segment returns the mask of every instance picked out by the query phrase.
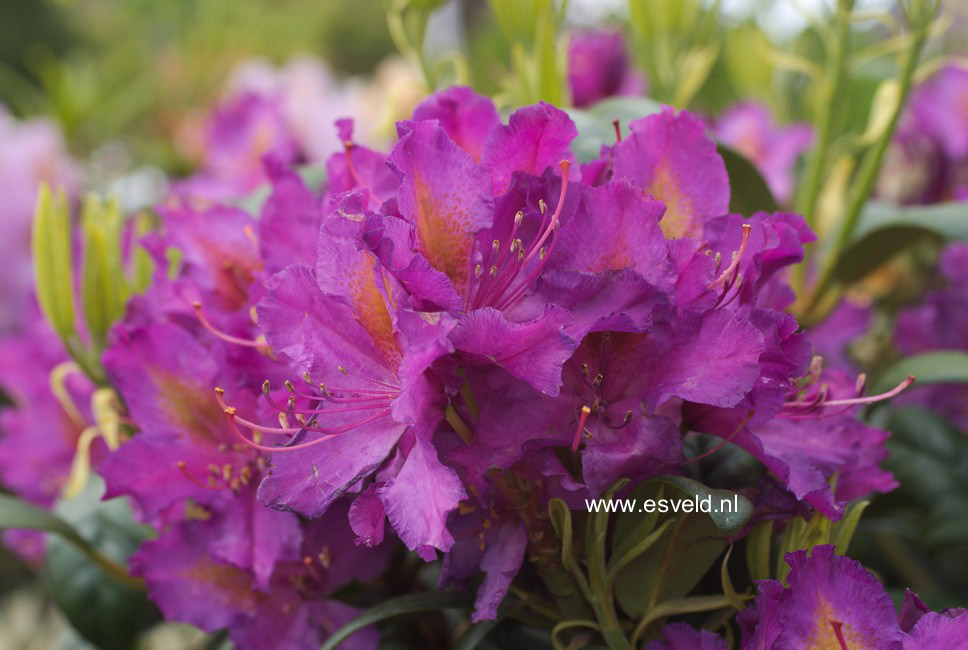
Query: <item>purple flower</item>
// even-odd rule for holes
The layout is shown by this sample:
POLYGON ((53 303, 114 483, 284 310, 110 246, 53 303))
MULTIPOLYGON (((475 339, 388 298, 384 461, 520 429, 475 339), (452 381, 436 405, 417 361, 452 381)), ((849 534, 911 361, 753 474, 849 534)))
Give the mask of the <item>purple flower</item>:
POLYGON ((618 95, 631 95, 646 93, 646 84, 629 63, 624 36, 618 31, 598 30, 574 32, 569 36, 568 57, 568 83, 571 91, 572 103, 579 108, 589 106, 603 99, 618 95))
POLYGON ((72 194, 77 188, 79 173, 69 156, 61 133, 53 123, 39 118, 23 121, 16 120, 0 104, 0 140, 4 143, 0 151, 0 185, 3 189, 3 199, 0 203, 0 255, 4 261, 4 271, 0 276, 0 333, 15 332, 27 327, 31 322, 29 316, 33 306, 32 289, 32 269, 30 257, 31 224, 39 186, 43 182, 72 194))
MULTIPOLYGON (((239 425, 219 408, 213 388, 231 395, 237 408, 265 419, 289 408, 294 412, 314 407, 282 387, 291 369, 270 354, 253 321, 253 303, 266 292, 262 285, 264 262, 254 220, 243 212, 218 205, 196 209, 190 200, 180 200, 161 211, 164 228, 147 243, 158 251, 175 245, 183 252, 177 278, 169 281, 163 268, 146 294, 133 300, 123 323, 115 327, 102 363, 139 431, 98 467, 107 484, 107 496, 130 495, 138 504, 141 517, 162 532, 157 540, 146 543, 132 559, 133 570, 145 578, 150 596, 169 618, 189 622, 211 632, 226 627, 239 648, 313 648, 354 615, 354 610, 328 597, 352 579, 369 580, 384 571, 390 545, 376 549, 358 548, 347 518, 349 503, 342 500, 325 519, 307 524, 294 514, 266 508, 257 500, 257 488, 268 472, 266 446, 240 441, 239 425)), ((313 229, 315 199, 286 171, 269 168, 276 184, 264 214, 271 224, 313 229)), ((348 647, 374 648, 377 641, 373 630, 355 634, 348 647)), ((278 238, 265 243, 299 249, 290 239, 278 238)), ((261 435, 276 437, 268 427, 261 435)))
POLYGON ((902 203, 931 203, 950 200, 964 200, 968 186, 968 110, 968 71, 953 65, 943 68, 913 91, 890 148, 877 184, 877 194, 902 203))
POLYGON ((194 176, 175 185, 176 193, 218 201, 243 197, 266 181, 262 157, 270 155, 288 163, 294 163, 299 157, 299 148, 285 120, 279 98, 246 93, 225 101, 215 109, 205 126, 199 149, 201 168, 194 176))
POLYGON ((890 598, 880 583, 856 561, 834 554, 834 546, 824 545, 787 554, 786 561, 791 567, 786 587, 774 580, 759 581, 759 593, 754 604, 738 615, 744 650, 779 650, 783 648, 817 647, 844 648, 875 648, 887 650, 906 650, 957 647, 963 640, 968 618, 963 610, 950 610, 941 614, 930 613, 913 594, 908 593, 900 622, 890 598))
POLYGON ((672 623, 663 627, 661 633, 664 640, 653 641, 645 646, 645 650, 724 650, 728 647, 726 641, 714 633, 707 630, 698 630, 685 623, 672 623))
POLYGON ((289 359, 321 388, 309 394, 313 406, 300 411, 307 419, 307 426, 291 430, 299 433, 286 448, 270 448, 272 471, 260 488, 260 497, 267 505, 291 510, 312 518, 321 515, 334 501, 363 478, 371 475, 398 450, 405 457, 380 485, 377 494, 385 512, 405 543, 427 557, 435 547, 445 551, 453 541, 443 522, 464 493, 454 472, 440 463, 430 439, 443 416, 443 396, 424 374, 437 359, 453 350, 446 338, 454 323, 444 314, 424 316, 393 307, 406 302, 401 289, 382 269, 374 255, 360 248, 360 222, 333 213, 323 224, 316 270, 293 265, 268 281, 268 295, 259 305, 259 322, 273 350, 289 359))
POLYGON ((793 168, 798 158, 811 144, 812 132, 808 124, 798 123, 783 127, 777 126, 766 107, 752 102, 745 102, 733 106, 716 120, 714 131, 719 140, 746 156, 762 173, 771 191, 779 203, 786 204, 792 199, 794 181, 793 168))
POLYGON ((706 220, 727 214, 729 202, 729 182, 724 162, 717 152, 714 141, 706 136, 703 122, 685 111, 677 113, 670 107, 664 107, 662 112, 630 123, 631 134, 613 147, 613 173, 616 178, 624 177, 665 204, 666 212, 660 224, 667 237, 700 236, 706 220))
MULTIPOLYGON (((68 372, 63 383, 67 403, 61 403, 51 390, 51 373, 58 366, 69 361, 60 340, 43 320, 35 306, 31 311, 33 324, 22 333, 0 338, 0 387, 12 401, 12 405, 0 408, 0 484, 32 503, 45 507, 53 505, 67 482, 81 434, 91 421, 89 403, 94 386, 78 371, 68 372)), ((42 560, 44 544, 42 534, 20 530, 4 532, 3 537, 12 547, 31 560, 42 560)), ((91 447, 91 457, 97 462, 107 450, 98 439, 91 447)))
MULTIPOLYGON (((957 242, 948 245, 942 252, 939 262, 939 271, 946 281, 946 287, 928 292, 918 304, 906 308, 900 311, 895 322, 894 343, 903 354, 910 355, 928 351, 945 349, 968 350, 968 337, 958 323, 968 316, 968 244, 957 242)), ((968 431, 968 411, 965 407, 966 389, 962 384, 942 384, 916 388, 899 399, 899 404, 917 404, 925 406, 952 422, 964 431, 968 431)))

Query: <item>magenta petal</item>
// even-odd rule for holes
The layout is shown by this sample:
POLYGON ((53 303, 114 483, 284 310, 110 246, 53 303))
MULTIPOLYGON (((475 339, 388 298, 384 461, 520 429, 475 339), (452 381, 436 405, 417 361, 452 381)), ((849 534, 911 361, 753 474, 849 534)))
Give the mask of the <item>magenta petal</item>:
POLYGON ((277 562, 291 562, 301 560, 300 553, 302 534, 298 519, 294 514, 268 509, 255 500, 254 491, 250 491, 233 501, 230 507, 223 510, 219 535, 209 544, 213 556, 242 569, 251 570, 255 587, 265 592, 269 592, 269 583, 277 562))
POLYGON ((384 524, 386 517, 383 504, 378 495, 376 484, 372 484, 355 499, 349 510, 349 523, 357 537, 356 543, 368 546, 374 546, 380 544, 384 538, 384 524))
POLYGON ((716 150, 715 142, 707 136, 702 121, 685 111, 677 113, 670 107, 664 107, 662 112, 630 123, 631 135, 614 146, 614 175, 618 178, 626 178, 665 204, 668 209, 660 224, 667 237, 699 237, 706 220, 728 213, 730 191, 729 180, 723 160, 716 150))
POLYGON ((277 162, 269 161, 266 166, 272 182, 272 192, 263 204, 257 228, 260 254, 264 262, 266 273, 275 273, 294 263, 312 265, 316 258, 316 248, 322 216, 320 201, 295 172, 277 162))
POLYGON ((833 545, 814 546, 809 556, 806 550, 787 554, 786 559, 792 568, 787 578, 789 587, 781 596, 778 613, 783 630, 775 647, 791 648, 802 647, 812 643, 821 647, 839 648, 832 622, 840 622, 842 634, 850 647, 897 648, 902 636, 893 604, 880 582, 857 562, 847 557, 835 555, 833 545))
POLYGON ((694 402, 725 407, 733 406, 751 389, 759 374, 758 359, 765 349, 761 333, 748 321, 736 318, 723 309, 701 314, 683 312, 671 322, 656 326, 651 334, 645 338, 635 356, 643 386, 643 399, 653 409, 669 397, 677 397, 694 402))
POLYGON ((518 519, 514 518, 504 520, 494 532, 487 536, 488 542, 479 566, 485 574, 484 580, 478 589, 474 612, 470 620, 475 623, 484 620, 495 620, 499 606, 521 566, 528 543, 527 531, 518 519))
POLYGON ((663 627, 661 633, 665 640, 661 641, 657 640, 651 642, 645 646, 645 650, 726 650, 728 646, 725 639, 708 630, 694 628, 686 623, 678 622, 669 624, 663 627))
POLYGON ((601 187, 584 189, 576 214, 562 227, 554 254, 549 260, 549 267, 594 272, 630 269, 657 287, 670 288, 674 280, 674 269, 669 258, 668 243, 659 225, 666 206, 632 186, 625 180, 618 180, 601 187))
POLYGON ((968 613, 962 613, 956 617, 951 617, 930 611, 920 619, 903 642, 901 650, 928 650, 963 647, 968 634, 968 613))
POLYGON ((383 502, 389 520, 402 541, 413 551, 429 546, 446 552, 453 544, 454 539, 446 526, 447 515, 456 508, 460 500, 467 497, 456 472, 440 463, 434 446, 417 435, 416 441, 399 473, 376 492, 383 502))
POLYGON ((492 308, 479 309, 465 314, 452 333, 452 340, 456 348, 485 362, 491 362, 507 370, 511 375, 527 382, 540 391, 553 396, 558 394, 561 386, 561 370, 564 363, 572 354, 577 346, 577 342, 565 334, 565 329, 573 320, 569 312, 549 305, 539 318, 525 323, 513 323, 507 320, 502 313, 492 308))
POLYGON ((491 132, 500 122, 500 118, 494 105, 490 98, 475 93, 471 88, 463 86, 454 86, 431 95, 416 107, 413 114, 413 121, 430 120, 437 120, 451 139, 468 153, 475 161, 479 161, 483 153, 485 140, 491 132))
POLYGON ((611 430, 604 426, 596 426, 582 453, 582 473, 585 484, 592 495, 599 495, 621 478, 631 479, 633 485, 645 480, 673 470, 681 460, 681 444, 678 426, 668 418, 657 416, 639 416, 632 419, 627 426, 617 430, 611 430))
MULTIPOLYGON (((315 446, 291 452, 277 452, 270 455, 270 471, 258 488, 258 499, 269 507, 295 512, 309 518, 319 517, 339 497, 361 478, 374 472, 388 456, 405 429, 405 425, 393 423, 388 417, 340 434, 315 446)), ((319 434, 294 439, 297 444, 314 440, 319 434)))
POLYGON ((487 140, 481 164, 492 179, 494 194, 500 194, 509 187, 514 172, 521 171, 539 177, 548 167, 556 167, 561 160, 575 161, 570 149, 570 144, 578 135, 576 126, 567 113, 549 104, 543 102, 538 104, 518 109, 511 115, 507 126, 500 126, 493 131, 487 140))
POLYGON ((165 618, 190 623, 208 632, 230 627, 239 617, 253 613, 260 604, 260 594, 252 590, 250 573, 214 559, 208 552, 209 525, 197 522, 180 523, 158 539, 144 543, 130 561, 132 572, 145 578, 148 588, 148 596, 164 612, 165 618))
POLYGON ((397 200, 401 214, 415 226, 417 249, 434 268, 445 273, 461 295, 465 295, 471 271, 471 259, 476 233, 492 224, 492 205, 489 181, 470 156, 451 141, 444 130, 435 122, 398 122, 399 140, 387 160, 403 178, 397 200))

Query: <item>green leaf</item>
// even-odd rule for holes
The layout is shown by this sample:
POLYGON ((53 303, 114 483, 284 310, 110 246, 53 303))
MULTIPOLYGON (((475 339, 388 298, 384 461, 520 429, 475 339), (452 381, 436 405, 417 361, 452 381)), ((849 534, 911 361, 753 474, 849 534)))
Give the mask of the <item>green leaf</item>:
POLYGON ((629 133, 628 125, 632 121, 660 111, 662 106, 652 99, 641 97, 617 97, 604 100, 586 110, 572 108, 568 112, 578 130, 578 135, 571 145, 579 164, 599 158, 602 145, 613 145, 617 139, 612 120, 619 119, 623 137, 627 137, 629 133))
POLYGON ((903 382, 909 376, 913 374, 916 378, 913 389, 925 385, 941 383, 968 383, 968 353, 957 350, 937 350, 907 357, 891 365, 877 380, 871 388, 871 393, 880 393, 888 391, 903 382))
POLYGON ((758 211, 773 212, 777 210, 777 204, 765 180, 753 163, 748 160, 745 156, 720 143, 717 148, 725 163, 730 183, 730 200, 729 211, 748 216, 758 211))
POLYGON ((0 494, 0 529, 23 529, 54 533, 73 546, 108 574, 122 580, 127 575, 126 571, 111 559, 104 556, 86 540, 81 535, 74 527, 53 513, 11 496, 0 494))
POLYGON ((471 625, 458 641, 455 645, 453 650, 474 650, 492 630, 510 614, 525 607, 525 601, 521 600, 510 601, 506 598, 498 610, 495 620, 489 621, 484 621, 471 625))
POLYGON ((70 218, 66 198, 62 190, 53 195, 45 183, 39 189, 33 224, 32 249, 36 292, 42 311, 56 333, 65 341, 75 336, 73 273, 70 218))
POLYGON ((674 521, 674 519, 669 519, 662 524, 659 528, 626 549, 621 548, 621 554, 613 555, 609 561, 606 581, 606 585, 611 586, 623 568, 645 552, 664 534, 666 530, 674 521))
MULTIPOLYGON (((739 531, 753 513, 752 504, 744 497, 725 490, 712 489, 696 481, 683 477, 660 477, 646 482, 636 488, 628 497, 637 499, 637 506, 646 499, 655 497, 659 486, 665 486, 664 498, 698 499, 704 503, 707 498, 712 512, 674 513, 662 513, 658 521, 660 526, 671 520, 665 532, 640 555, 625 566, 615 579, 615 595, 622 609, 632 617, 642 617, 659 603, 683 597, 688 594, 726 548, 725 538, 739 531), (729 513, 726 504, 732 504, 737 512, 729 513)), ((624 513, 618 518, 633 517, 644 517, 644 513, 624 513)))
POLYGON ((673 487, 685 494, 703 501, 708 499, 712 511, 707 515, 723 533, 728 535, 739 532, 753 514, 753 507, 749 500, 741 495, 727 490, 710 488, 695 480, 680 476, 663 476, 651 480, 664 483, 673 487))
MULTIPOLYGON (((56 602, 75 630, 102 650, 130 650, 143 631, 161 619, 157 610, 147 599, 143 585, 131 579, 121 581, 107 576, 90 562, 87 556, 59 537, 48 539, 44 577, 56 602)), ((104 491, 103 483, 94 478, 76 498, 59 502, 56 508, 57 513, 68 522, 103 556, 118 564, 126 564, 129 557, 152 533, 151 529, 135 523, 126 501, 121 498, 103 502, 99 499, 104 491)))
POLYGON ((860 520, 861 516, 871 501, 861 501, 852 505, 841 520, 835 523, 832 528, 831 540, 835 545, 835 552, 839 555, 846 555, 850 542, 860 520))
POLYGON ((746 540, 746 548, 747 562, 751 580, 766 580, 771 578, 770 565, 772 542, 773 520, 762 520, 754 524, 746 540))
POLYGON ((834 277, 843 282, 852 282, 864 277, 897 252, 909 246, 915 241, 926 238, 961 241, 968 241, 968 205, 962 202, 953 202, 920 206, 902 206, 874 201, 866 204, 849 243, 839 258, 833 272, 834 277))
POLYGON ((471 603, 467 596, 446 592, 430 592, 426 593, 407 594, 386 600, 365 611, 335 632, 322 646, 320 650, 333 650, 344 640, 355 632, 368 626, 390 618, 406 614, 447 609, 470 609, 471 603))

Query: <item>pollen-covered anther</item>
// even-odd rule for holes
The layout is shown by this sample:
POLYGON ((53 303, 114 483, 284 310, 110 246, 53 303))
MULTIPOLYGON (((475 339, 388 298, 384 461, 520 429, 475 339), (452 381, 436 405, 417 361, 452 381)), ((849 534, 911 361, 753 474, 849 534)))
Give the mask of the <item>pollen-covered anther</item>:
POLYGON ((263 382, 262 387, 262 391, 267 397, 270 393, 271 385, 270 386, 270 382, 268 379, 263 382))
POLYGON ((308 372, 303 372, 302 377, 305 383, 310 386, 314 386, 315 384, 311 376, 308 372))

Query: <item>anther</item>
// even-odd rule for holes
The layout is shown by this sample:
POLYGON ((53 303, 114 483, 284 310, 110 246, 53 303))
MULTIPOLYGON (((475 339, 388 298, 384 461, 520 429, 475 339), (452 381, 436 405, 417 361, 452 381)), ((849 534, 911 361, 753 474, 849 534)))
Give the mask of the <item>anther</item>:
POLYGON ((523 211, 519 211, 515 214, 514 221, 514 225, 519 226, 520 226, 523 221, 523 211))
POLYGON ((262 385, 262 390, 263 392, 267 397, 270 393, 270 382, 268 379, 264 381, 262 385))
POLYGON ((617 117, 616 119, 612 120, 612 123, 616 137, 616 143, 620 143, 622 141, 622 137, 620 125, 620 121, 617 117))
POLYGON ((287 380, 283 381, 286 388, 289 392, 294 393, 295 391, 294 385, 293 385, 291 381, 287 379, 287 380))
POLYGON ((547 205, 543 199, 539 199, 539 209, 541 214, 543 215, 546 213, 547 209, 547 205))
POLYGON ((307 372, 303 372, 302 377, 304 381, 307 385, 314 386, 314 382, 309 373, 307 372))

